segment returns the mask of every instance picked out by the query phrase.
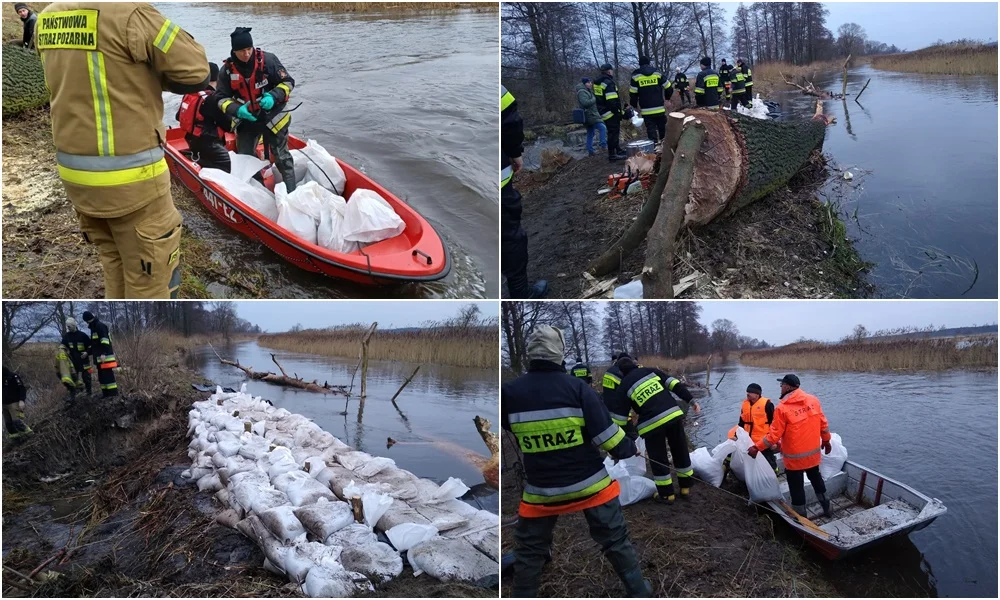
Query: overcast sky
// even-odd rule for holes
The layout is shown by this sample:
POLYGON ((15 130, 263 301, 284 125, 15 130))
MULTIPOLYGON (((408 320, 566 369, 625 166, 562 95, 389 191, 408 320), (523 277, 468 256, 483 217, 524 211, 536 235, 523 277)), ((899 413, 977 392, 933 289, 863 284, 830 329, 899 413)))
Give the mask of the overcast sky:
POLYGON ((457 315, 460 309, 467 304, 476 304, 484 316, 496 317, 499 312, 498 302, 438 301, 434 300, 386 301, 236 301, 238 315, 265 330, 273 332, 286 331, 298 323, 304 328, 320 328, 337 325, 377 321, 380 329, 417 326, 426 321, 446 319, 457 315))
POLYGON ((774 345, 790 343, 802 337, 828 341, 838 340, 847 335, 859 323, 871 331, 907 326, 923 327, 928 325, 953 327, 994 324, 997 320, 998 302, 924 301, 861 301, 855 300, 833 301, 810 300, 800 301, 760 301, 740 300, 702 302, 702 323, 709 327, 715 319, 725 318, 735 322, 741 334, 764 340, 774 345))
MULTIPOLYGON (((835 35, 839 26, 849 22, 855 22, 864 28, 868 38, 909 50, 915 50, 931 45, 938 40, 951 41, 964 38, 991 41, 997 41, 997 2, 965 2, 961 3, 929 2, 823 2, 829 12, 826 23, 828 29, 835 35)), ((739 2, 727 2, 722 5, 727 9, 725 32, 730 36, 732 19, 739 2)))

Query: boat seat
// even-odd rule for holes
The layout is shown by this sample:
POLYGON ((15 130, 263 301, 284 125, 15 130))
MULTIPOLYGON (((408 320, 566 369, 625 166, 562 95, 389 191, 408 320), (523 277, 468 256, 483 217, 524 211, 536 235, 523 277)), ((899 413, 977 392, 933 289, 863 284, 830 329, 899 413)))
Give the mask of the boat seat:
POLYGON ((895 529, 906 525, 916 519, 919 513, 915 508, 900 500, 892 500, 884 504, 855 512, 824 524, 822 528, 835 535, 841 540, 859 543, 878 537, 895 529))

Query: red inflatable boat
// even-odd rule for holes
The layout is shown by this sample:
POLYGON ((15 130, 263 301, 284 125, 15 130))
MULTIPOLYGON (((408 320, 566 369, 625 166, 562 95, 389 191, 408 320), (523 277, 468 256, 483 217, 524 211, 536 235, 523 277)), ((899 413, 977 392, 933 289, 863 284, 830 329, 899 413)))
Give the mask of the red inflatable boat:
MULTIPOLYGON (((302 240, 246 205, 213 182, 200 179, 200 166, 190 159, 183 129, 174 128, 167 130, 166 157, 172 175, 185 185, 222 223, 263 244, 287 261, 305 270, 364 284, 384 284, 435 281, 446 277, 451 267, 448 252, 440 237, 429 223, 411 207, 358 170, 338 159, 347 179, 344 197, 348 199, 355 189, 370 189, 382 196, 405 223, 405 230, 398 236, 375 243, 350 253, 339 253, 302 240)), ((289 150, 305 148, 307 142, 289 135, 289 150)), ((235 136, 228 134, 227 146, 235 152, 235 136)), ((273 191, 274 181, 269 179, 264 184, 273 191)))

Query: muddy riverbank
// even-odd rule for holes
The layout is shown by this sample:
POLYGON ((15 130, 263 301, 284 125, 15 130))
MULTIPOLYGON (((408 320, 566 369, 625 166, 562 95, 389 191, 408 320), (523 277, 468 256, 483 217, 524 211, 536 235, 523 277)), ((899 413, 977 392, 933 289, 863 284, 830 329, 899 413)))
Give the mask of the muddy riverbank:
MULTIPOLYGON (((698 286, 683 293, 682 298, 807 298, 864 297, 869 291, 864 275, 866 266, 857 256, 834 209, 815 195, 826 180, 841 174, 827 165, 823 156, 817 153, 804 169, 782 189, 730 217, 696 231, 686 231, 681 238, 675 272, 678 279, 696 272, 705 274, 698 286)), ((604 155, 572 160, 552 173, 539 173, 546 167, 516 174, 514 183, 524 196, 522 224, 529 236, 529 276, 534 279, 548 279, 552 298, 577 298, 588 286, 581 275, 590 261, 600 255, 632 224, 646 198, 645 191, 613 200, 597 191, 606 186, 608 174, 622 170, 622 163, 609 164, 604 155)), ((645 241, 628 258, 618 276, 618 285, 627 283, 640 273, 645 259, 645 241)))
MULTIPOLYGON (((214 521, 218 509, 210 492, 201 492, 180 473, 191 466, 187 451, 187 416, 190 405, 209 396, 191 389, 191 382, 208 382, 185 364, 185 354, 177 357, 150 393, 119 397, 114 400, 91 400, 70 411, 59 411, 31 425, 36 433, 21 444, 5 445, 3 460, 3 565, 26 575, 54 556, 29 583, 5 571, 4 596, 87 597, 173 597, 300 597, 299 587, 262 569, 264 556, 253 542, 214 521)), ((399 579, 375 591, 375 596, 474 597, 496 595, 496 589, 440 582, 423 575, 414 578, 408 568, 399 579)))

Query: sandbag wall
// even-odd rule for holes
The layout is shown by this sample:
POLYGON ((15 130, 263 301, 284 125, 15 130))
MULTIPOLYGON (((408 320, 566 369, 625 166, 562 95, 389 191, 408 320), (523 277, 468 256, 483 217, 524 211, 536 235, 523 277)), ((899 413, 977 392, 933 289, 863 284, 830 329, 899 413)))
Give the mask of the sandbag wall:
POLYGON ((208 400, 195 403, 189 414, 189 454, 193 465, 185 473, 203 491, 214 491, 221 508, 215 520, 241 532, 260 546, 266 557, 264 567, 301 585, 302 593, 312 597, 349 597, 399 576, 403 570, 403 552, 416 574, 425 573, 440 580, 474 582, 499 572, 499 515, 473 508, 458 498, 469 489, 454 477, 441 486, 397 467, 393 460, 355 451, 305 417, 246 394, 244 386, 239 393, 223 393, 220 388, 208 400), (364 523, 357 523, 349 501, 354 495, 362 498, 364 523), (390 543, 378 540, 381 532, 390 543))

